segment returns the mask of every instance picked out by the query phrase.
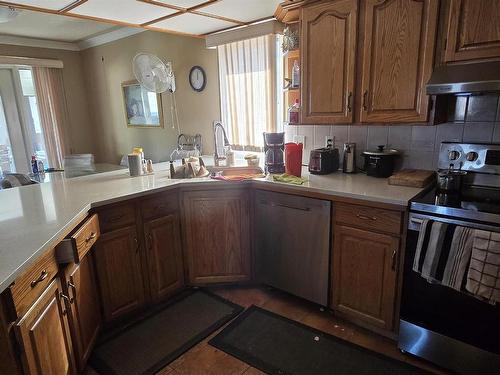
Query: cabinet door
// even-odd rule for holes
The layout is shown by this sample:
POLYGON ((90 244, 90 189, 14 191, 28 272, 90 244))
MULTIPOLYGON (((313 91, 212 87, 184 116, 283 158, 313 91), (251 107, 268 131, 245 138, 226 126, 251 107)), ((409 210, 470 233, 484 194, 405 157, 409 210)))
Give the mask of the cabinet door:
POLYGON ((222 190, 199 191, 187 192, 183 194, 183 213, 186 257, 188 262, 189 279, 191 283, 202 284, 221 282, 232 282, 250 280, 251 260, 249 230, 249 200, 247 191, 238 189, 222 190))
POLYGON ((399 238, 339 225, 335 226, 333 265, 333 308, 351 317, 388 330, 392 330, 393 326, 397 276, 397 257, 399 249, 399 238))
POLYGON ((16 333, 23 348, 22 360, 26 374, 36 375, 47 374, 75 374, 69 330, 66 317, 66 310, 61 295, 62 291, 60 285, 59 280, 55 279, 51 283, 17 324, 16 333))
POLYGON ((94 253, 97 271, 104 317, 106 321, 110 321, 137 309, 143 305, 144 301, 144 288, 142 276, 140 254, 140 248, 135 226, 130 226, 101 235, 96 245, 94 253))
POLYGON ((447 42, 445 54, 445 62, 487 58, 500 58, 500 4, 497 0, 451 0, 449 11, 447 42))
POLYGON ((180 227, 177 214, 172 214, 144 223, 144 232, 146 239, 146 245, 147 249, 146 254, 148 266, 150 282, 150 291, 152 300, 156 302, 174 293, 182 288, 184 284, 182 255, 180 233, 180 227))
POLYGON ((352 114, 355 66, 357 15, 357 0, 341 0, 333 2, 329 2, 303 7, 301 14, 301 44, 302 86, 301 90, 302 122, 306 124, 330 123, 352 123, 352 114))
POLYGON ((65 293, 70 297, 70 301, 67 305, 70 314, 68 314, 74 347, 77 366, 80 371, 84 369, 88 358, 92 349, 100 328, 101 322, 100 304, 97 290, 95 273, 91 256, 87 254, 78 265, 69 266, 65 276, 64 284, 65 293))
POLYGON ((438 1, 432 0, 366 0, 364 13, 361 84, 359 95, 359 116, 362 122, 427 122, 429 97, 425 93, 425 86, 432 72, 436 33, 438 1))

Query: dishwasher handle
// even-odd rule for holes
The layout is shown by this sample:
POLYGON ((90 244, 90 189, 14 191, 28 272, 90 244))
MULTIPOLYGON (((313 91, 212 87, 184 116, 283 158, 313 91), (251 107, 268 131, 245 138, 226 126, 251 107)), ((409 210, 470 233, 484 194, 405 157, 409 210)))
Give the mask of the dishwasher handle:
POLYGON ((272 207, 278 207, 296 210, 308 212, 308 211, 312 211, 310 207, 300 207, 284 204, 282 203, 270 202, 262 200, 261 199, 260 203, 265 205, 269 205, 272 207))

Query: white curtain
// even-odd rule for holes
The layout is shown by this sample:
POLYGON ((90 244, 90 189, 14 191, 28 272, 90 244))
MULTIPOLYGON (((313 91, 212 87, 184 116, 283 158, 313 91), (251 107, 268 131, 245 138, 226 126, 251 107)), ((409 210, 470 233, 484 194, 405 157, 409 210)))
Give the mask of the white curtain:
POLYGON ((220 89, 222 121, 227 130, 230 142, 237 149, 259 151, 263 146, 263 132, 277 132, 276 113, 277 109, 276 72, 276 35, 268 35, 259 37, 218 46, 220 89))
POLYGON ((61 168, 63 165, 63 157, 68 154, 65 129, 68 125, 68 120, 65 96, 61 69, 41 67, 33 67, 32 69, 36 92, 41 125, 42 127, 49 166, 55 168, 61 168))

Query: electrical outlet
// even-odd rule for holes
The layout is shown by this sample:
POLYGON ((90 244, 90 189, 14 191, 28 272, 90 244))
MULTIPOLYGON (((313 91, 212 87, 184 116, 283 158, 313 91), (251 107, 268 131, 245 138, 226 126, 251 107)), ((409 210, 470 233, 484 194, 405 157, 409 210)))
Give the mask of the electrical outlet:
POLYGON ((301 143, 303 144, 303 148, 306 148, 306 142, 305 144, 306 138, 304 135, 294 135, 293 137, 293 141, 296 143, 301 143))
POLYGON ((325 136, 325 147, 332 146, 333 148, 334 144, 334 137, 332 136, 325 136))

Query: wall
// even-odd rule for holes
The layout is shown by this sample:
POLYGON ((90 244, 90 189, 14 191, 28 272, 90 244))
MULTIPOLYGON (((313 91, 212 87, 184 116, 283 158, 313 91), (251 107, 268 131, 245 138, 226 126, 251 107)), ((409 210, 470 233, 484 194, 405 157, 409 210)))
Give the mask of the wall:
POLYGON ((163 94, 162 99, 164 110, 165 127, 161 129, 147 129, 127 128, 121 86, 122 82, 134 79, 132 68, 132 58, 139 52, 153 53, 166 61, 172 61, 176 77, 177 87, 176 97, 179 119, 182 133, 191 134, 201 133, 203 140, 205 154, 213 152, 211 127, 213 120, 219 119, 220 115, 217 51, 206 49, 204 40, 196 38, 146 31, 124 39, 82 51, 82 55, 85 73, 90 115, 95 129, 93 136, 96 144, 96 161, 118 163, 122 155, 129 153, 134 146, 144 147, 146 157, 157 161, 168 161, 177 141, 177 131, 172 129, 170 111, 170 94, 163 94), (200 65, 206 70, 207 84, 205 90, 199 93, 191 89, 188 79, 189 70, 195 65, 200 65))
POLYGON ((464 120, 432 126, 411 125, 403 125, 397 124, 390 126, 364 125, 334 126, 317 125, 285 126, 286 140, 292 141, 294 135, 305 135, 305 146, 303 156, 303 164, 308 163, 310 150, 315 148, 324 147, 326 136, 335 136, 336 145, 341 152, 341 163, 342 161, 342 147, 344 142, 355 142, 357 146, 357 164, 361 168, 365 159, 361 157, 361 152, 367 149, 375 149, 379 145, 383 145, 400 150, 403 154, 403 158, 399 160, 398 168, 436 169, 437 159, 440 143, 444 141, 475 143, 500 143, 500 103, 498 95, 487 95, 470 98, 468 104, 461 108, 462 114, 455 113, 454 116, 464 120))
POLYGON ((54 49, 39 48, 9 45, 0 45, 0 55, 55 59, 62 60, 64 65, 63 72, 63 77, 67 104, 69 115, 67 127, 70 148, 73 153, 91 153, 95 152, 93 134, 93 127, 89 115, 87 97, 85 87, 85 81, 80 52, 54 49))

